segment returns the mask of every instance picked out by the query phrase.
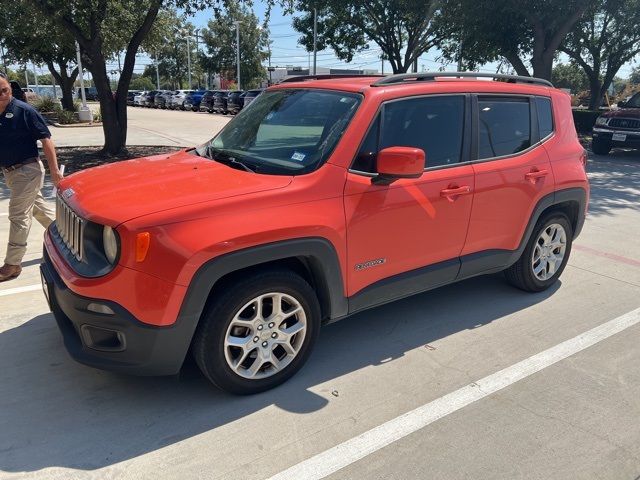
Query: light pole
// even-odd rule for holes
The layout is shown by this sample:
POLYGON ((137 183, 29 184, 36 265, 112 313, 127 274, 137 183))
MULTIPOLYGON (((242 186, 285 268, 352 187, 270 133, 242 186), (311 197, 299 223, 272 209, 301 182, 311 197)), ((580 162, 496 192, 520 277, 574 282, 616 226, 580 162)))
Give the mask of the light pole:
POLYGON ((236 51, 237 73, 237 90, 241 90, 240 64, 240 36, 239 31, 240 21, 233 21, 236 28, 236 51))
POLYGON ((187 33, 186 37, 187 41, 187 46, 188 66, 188 75, 189 89, 192 90, 192 83, 191 66, 190 45, 190 35, 187 33))
POLYGON ((84 78, 83 69, 81 61, 81 55, 80 46, 76 40, 76 51, 78 67, 80 78, 80 88, 81 92, 82 106, 78 112, 78 116, 80 121, 87 121, 91 122, 93 117, 90 110, 87 106, 86 101, 86 96, 84 84, 84 78))
POLYGON ((156 51, 156 62, 155 60, 156 66, 157 85, 157 90, 160 90, 160 85, 159 66, 159 58, 158 51, 156 51))
POLYGON ((314 8, 314 16, 313 37, 313 75, 316 75, 316 70, 317 62, 316 64, 317 50, 317 10, 318 9, 314 8))

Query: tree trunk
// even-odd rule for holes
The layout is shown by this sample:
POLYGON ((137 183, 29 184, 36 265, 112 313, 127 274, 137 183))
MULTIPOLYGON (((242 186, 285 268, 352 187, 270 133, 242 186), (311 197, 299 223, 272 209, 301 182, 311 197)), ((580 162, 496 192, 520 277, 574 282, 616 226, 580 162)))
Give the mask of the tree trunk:
POLYGON ((60 69, 60 72, 56 71, 53 62, 48 62, 47 66, 50 72, 54 77, 61 88, 62 92, 62 98, 61 103, 64 110, 73 112, 75 109, 73 97, 73 87, 78 74, 78 70, 77 66, 72 72, 70 77, 67 73, 67 62, 59 61, 58 65, 60 69))
POLYGON ((602 83, 596 76, 595 78, 590 78, 590 91, 589 110, 598 110, 603 101, 604 91, 602 83))
POLYGON ((551 80, 553 64, 553 55, 547 55, 546 52, 534 52, 534 56, 532 60, 533 70, 533 76, 539 78, 545 79, 550 81, 551 80))

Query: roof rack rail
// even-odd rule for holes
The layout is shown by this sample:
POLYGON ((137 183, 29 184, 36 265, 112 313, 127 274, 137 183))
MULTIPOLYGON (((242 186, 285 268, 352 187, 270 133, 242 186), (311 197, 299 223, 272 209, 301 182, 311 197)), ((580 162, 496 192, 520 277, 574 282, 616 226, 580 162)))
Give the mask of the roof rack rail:
POLYGON ((372 87, 384 86, 402 83, 406 80, 425 81, 431 81, 441 77, 466 78, 491 78, 495 80, 504 80, 508 83, 523 83, 534 84, 553 87, 553 84, 547 80, 534 77, 519 76, 513 75, 472 72, 424 72, 420 73, 411 73, 391 75, 381 79, 371 84, 372 87))
POLYGON ((369 75, 365 74, 319 74, 315 75, 304 75, 286 78, 279 82, 280 84, 282 83, 301 82, 299 81, 314 80, 333 79, 340 78, 358 78, 375 77, 379 77, 384 78, 385 76, 377 74, 373 74, 369 75))

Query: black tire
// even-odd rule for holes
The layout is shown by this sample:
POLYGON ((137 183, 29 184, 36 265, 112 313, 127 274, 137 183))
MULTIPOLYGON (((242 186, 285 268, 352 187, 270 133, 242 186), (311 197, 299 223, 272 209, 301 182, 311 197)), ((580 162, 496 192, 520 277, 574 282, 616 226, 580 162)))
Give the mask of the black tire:
MULTIPOLYGON (((272 388, 284 382, 296 373, 304 364, 308 358, 319 334, 321 315, 318 299, 312 287, 299 275, 287 270, 270 270, 239 279, 223 288, 210 303, 210 307, 201 320, 193 340, 192 349, 195 360, 205 376, 218 387, 231 393, 243 395, 258 393, 272 388), (297 353, 283 369, 264 378, 250 379, 235 372, 227 362, 224 343, 227 332, 233 319, 247 303, 261 295, 275 292, 282 293, 292 297, 301 305, 305 315, 306 327, 305 335, 298 348, 297 353)), ((247 358, 248 362, 257 361, 258 345, 247 358)), ((243 333, 246 338, 259 334, 255 331, 243 333)), ((265 363, 267 371, 272 365, 265 363)))
POLYGON ((512 266, 505 270, 506 279, 514 286, 522 290, 530 292, 539 292, 545 290, 555 283, 562 273, 568 261, 571 251, 573 236, 573 230, 567 216, 560 212, 550 212, 539 219, 523 252, 519 259, 512 266), (534 274, 533 259, 533 251, 540 236, 545 229, 554 224, 559 224, 564 228, 566 236, 566 247, 564 256, 560 266, 551 277, 545 280, 541 280, 534 274))
POLYGON ((611 142, 606 140, 594 139, 592 141, 591 148, 594 153, 600 155, 608 155, 612 147, 611 142))

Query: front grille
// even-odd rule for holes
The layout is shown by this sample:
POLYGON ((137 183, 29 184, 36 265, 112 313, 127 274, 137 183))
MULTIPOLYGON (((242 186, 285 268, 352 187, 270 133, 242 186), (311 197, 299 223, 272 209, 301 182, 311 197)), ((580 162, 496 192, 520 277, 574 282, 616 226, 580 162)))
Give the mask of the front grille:
POLYGON ((59 195, 56 199, 56 226, 61 238, 66 246, 78 261, 82 261, 83 257, 83 242, 85 221, 74 212, 63 200, 59 195))
POLYGON ((613 128, 636 129, 640 129, 640 120, 636 119, 618 118, 613 118, 609 120, 608 126, 613 128))

